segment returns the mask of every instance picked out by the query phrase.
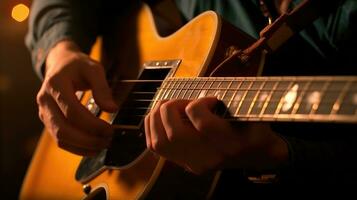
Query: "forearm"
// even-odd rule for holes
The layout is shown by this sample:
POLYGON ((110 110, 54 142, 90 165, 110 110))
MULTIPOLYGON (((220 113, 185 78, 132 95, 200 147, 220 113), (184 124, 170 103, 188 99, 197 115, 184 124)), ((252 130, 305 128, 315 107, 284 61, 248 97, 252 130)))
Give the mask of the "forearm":
POLYGON ((35 0, 32 6, 32 10, 29 23, 29 30, 26 37, 26 46, 30 49, 33 65, 39 77, 43 78, 44 63, 50 49, 58 42, 66 39, 74 41, 81 49, 83 51, 88 52, 95 39, 98 34, 98 19, 96 19, 94 9, 100 10, 100 3, 95 1, 93 2, 81 5, 76 1, 52 0, 35 0))

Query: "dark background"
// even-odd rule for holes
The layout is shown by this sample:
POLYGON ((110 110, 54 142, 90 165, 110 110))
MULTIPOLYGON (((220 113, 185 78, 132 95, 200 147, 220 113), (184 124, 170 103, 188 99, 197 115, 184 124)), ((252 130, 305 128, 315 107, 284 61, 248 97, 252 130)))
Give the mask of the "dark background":
POLYGON ((25 174, 33 152, 36 145, 42 129, 42 125, 37 115, 36 94, 40 86, 40 80, 35 74, 31 66, 30 55, 24 44, 24 39, 28 26, 28 19, 20 23, 11 18, 11 12, 13 7, 20 3, 30 6, 31 0, 0 0, 0 143, 1 199, 18 199, 19 191, 25 174))

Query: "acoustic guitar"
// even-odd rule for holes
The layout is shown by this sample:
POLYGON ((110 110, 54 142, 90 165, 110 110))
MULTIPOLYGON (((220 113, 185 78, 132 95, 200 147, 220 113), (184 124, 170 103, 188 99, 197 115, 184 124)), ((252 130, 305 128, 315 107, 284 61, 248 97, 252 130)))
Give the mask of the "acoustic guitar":
POLYGON ((203 199, 211 197, 220 178, 220 171, 200 176, 192 174, 146 149, 143 119, 157 101, 167 99, 194 99, 206 96, 217 96, 225 106, 220 115, 230 121, 302 122, 339 123, 357 123, 357 76, 285 77, 258 77, 264 62, 264 51, 258 52, 246 64, 235 61, 227 63, 222 70, 216 70, 218 65, 229 56, 232 49, 245 49, 255 42, 253 38, 223 21, 216 13, 209 11, 203 13, 172 34, 166 37, 159 36, 151 11, 148 6, 142 5, 138 10, 136 16, 129 18, 127 24, 118 33, 119 42, 115 40, 99 40, 93 49, 92 56, 102 62, 106 66, 112 66, 108 71, 108 78, 120 108, 116 113, 102 112, 95 103, 90 92, 84 92, 80 101, 94 114, 112 124, 116 129, 112 145, 94 157, 81 157, 60 149, 45 130, 42 135, 23 183, 20 199, 183 199, 203 199))

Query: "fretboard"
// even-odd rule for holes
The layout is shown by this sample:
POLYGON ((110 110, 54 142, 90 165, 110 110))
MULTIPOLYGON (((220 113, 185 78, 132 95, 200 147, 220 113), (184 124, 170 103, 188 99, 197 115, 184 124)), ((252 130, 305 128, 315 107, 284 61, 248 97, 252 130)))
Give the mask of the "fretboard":
POLYGON ((221 114, 225 118, 231 120, 270 121, 305 121, 328 122, 357 123, 357 76, 319 76, 317 77, 227 77, 222 78, 216 77, 182 78, 170 78, 164 81, 157 93, 155 100, 178 99, 196 99, 202 97, 215 96, 225 104, 225 111, 221 114))

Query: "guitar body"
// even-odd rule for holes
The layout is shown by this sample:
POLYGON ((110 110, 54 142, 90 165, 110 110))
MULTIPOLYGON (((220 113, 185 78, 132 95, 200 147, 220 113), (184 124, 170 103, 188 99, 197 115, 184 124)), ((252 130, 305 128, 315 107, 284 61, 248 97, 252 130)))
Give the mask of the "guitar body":
MULTIPOLYGON (((99 199, 141 199, 145 198, 164 199, 173 198, 179 195, 188 198, 206 198, 210 196, 219 177, 219 172, 202 177, 195 176, 170 163, 148 151, 144 152, 134 163, 122 169, 106 168, 95 176, 84 181, 75 181, 75 174, 83 157, 74 155, 59 148, 55 142, 45 130, 42 135, 25 178, 19 199, 99 199), (88 195, 83 192, 83 185, 90 186, 91 190, 87 189, 88 195)), ((92 52, 93 57, 100 60, 106 66, 114 66, 114 73, 120 74, 121 79, 136 79, 142 70, 145 63, 151 61, 180 60, 180 64, 171 76, 178 77, 196 77, 209 75, 220 62, 224 60, 227 49, 233 45, 242 49, 248 47, 254 40, 245 34, 235 29, 221 20, 218 15, 213 12, 207 12, 199 16, 168 37, 162 37, 158 35, 151 11, 146 5, 142 5, 137 11, 137 15, 128 17, 128 22, 118 30, 117 40, 107 40, 104 36, 102 42, 97 42, 92 52)), ((216 75, 224 76, 229 73, 229 76, 255 76, 259 68, 261 59, 253 59, 258 63, 251 63, 252 68, 233 69, 236 63, 228 63, 224 71, 219 71, 216 75), (232 75, 232 71, 241 73, 232 75)), ((90 92, 86 92, 82 98, 82 103, 86 104, 91 96, 90 92)), ((109 114, 103 113, 99 116, 106 120, 111 121, 109 114)), ((126 96, 116 98, 121 102, 126 96)))

